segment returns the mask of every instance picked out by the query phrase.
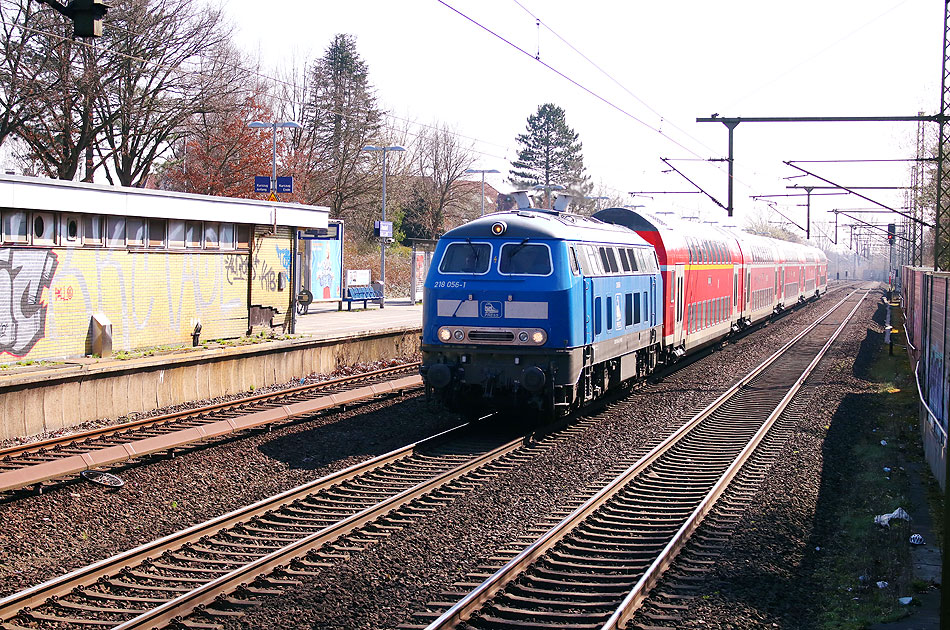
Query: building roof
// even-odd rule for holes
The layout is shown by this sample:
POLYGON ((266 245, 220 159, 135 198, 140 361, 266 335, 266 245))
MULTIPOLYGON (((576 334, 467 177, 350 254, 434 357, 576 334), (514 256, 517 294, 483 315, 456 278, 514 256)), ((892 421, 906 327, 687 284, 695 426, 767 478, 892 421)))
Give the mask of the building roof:
POLYGON ((0 210, 71 212, 156 218, 215 221, 254 224, 270 224, 308 228, 324 228, 328 226, 329 208, 320 206, 212 196, 157 190, 135 188, 10 175, 0 175, 0 210))

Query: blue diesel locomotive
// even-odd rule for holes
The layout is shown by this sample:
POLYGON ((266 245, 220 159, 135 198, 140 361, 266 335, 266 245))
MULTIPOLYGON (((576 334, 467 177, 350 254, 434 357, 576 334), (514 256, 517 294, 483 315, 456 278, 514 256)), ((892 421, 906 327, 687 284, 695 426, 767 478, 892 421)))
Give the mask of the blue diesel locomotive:
POLYGON ((598 396, 621 382, 650 373, 661 357, 662 279, 653 247, 632 230, 578 215, 548 210, 523 209, 492 214, 449 231, 439 240, 425 284, 421 369, 428 393, 438 396, 448 407, 469 416, 504 407, 537 410, 542 417, 551 417, 598 396))

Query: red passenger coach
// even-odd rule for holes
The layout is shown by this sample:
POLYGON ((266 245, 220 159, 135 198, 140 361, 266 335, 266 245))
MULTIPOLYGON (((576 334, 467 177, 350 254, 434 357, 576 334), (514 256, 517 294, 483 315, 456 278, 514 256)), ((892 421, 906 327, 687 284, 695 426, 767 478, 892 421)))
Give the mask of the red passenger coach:
POLYGON ((817 248, 725 229, 705 224, 698 224, 620 208, 610 208, 593 215, 602 221, 623 225, 635 231, 655 247, 663 279, 663 346, 668 355, 681 356, 693 349, 713 343, 744 327, 767 318, 789 306, 824 292, 827 284, 827 263, 824 254, 817 248))

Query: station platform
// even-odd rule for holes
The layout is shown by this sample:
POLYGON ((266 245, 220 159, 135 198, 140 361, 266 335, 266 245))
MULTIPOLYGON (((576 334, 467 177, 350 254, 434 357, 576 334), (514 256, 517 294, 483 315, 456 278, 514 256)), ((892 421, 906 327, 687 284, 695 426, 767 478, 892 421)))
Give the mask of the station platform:
POLYGON ((422 302, 413 304, 408 298, 386 299, 384 309, 371 302, 366 309, 358 308, 355 304, 352 311, 344 309, 339 311, 338 302, 312 303, 306 315, 296 315, 296 334, 308 336, 315 339, 323 339, 392 329, 421 328, 422 316, 422 302))
POLYGON ((120 359, 84 357, 51 363, 0 368, 0 441, 53 434, 83 422, 115 418, 184 403, 243 393, 305 377, 313 373, 330 373, 342 366, 416 354, 419 349, 423 306, 406 298, 388 299, 381 310, 378 305, 339 311, 337 302, 312 304, 305 315, 296 315, 296 333, 285 338, 237 345, 210 343, 120 359))

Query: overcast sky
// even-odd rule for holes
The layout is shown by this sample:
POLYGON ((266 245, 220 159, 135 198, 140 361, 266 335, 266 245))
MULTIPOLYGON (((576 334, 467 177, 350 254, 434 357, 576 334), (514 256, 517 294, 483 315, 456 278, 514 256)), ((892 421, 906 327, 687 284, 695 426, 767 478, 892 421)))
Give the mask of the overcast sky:
MULTIPOLYGON (((589 174, 611 194, 633 191, 692 190, 689 183, 662 164, 660 157, 678 159, 676 166, 725 204, 726 186, 725 164, 703 161, 726 156, 727 132, 721 123, 696 123, 697 116, 886 116, 936 113, 940 104, 943 4, 934 0, 803 0, 797 3, 668 1, 456 0, 316 0, 224 0, 222 6, 237 28, 239 45, 260 56, 268 68, 321 55, 335 33, 353 33, 383 107, 395 116, 427 124, 447 123, 473 143, 478 156, 476 167, 503 171, 487 180, 505 191, 512 188, 503 181, 517 150, 515 136, 524 131, 527 117, 548 101, 565 108, 569 124, 579 133, 589 174)), ((784 194, 795 170, 782 164, 783 160, 876 159, 910 158, 915 154, 916 123, 741 124, 736 130, 736 222, 740 224, 763 203, 750 200, 751 194, 784 194)), ((909 164, 879 165, 812 164, 803 166, 839 184, 854 186, 906 186, 909 164)), ((701 195, 656 195, 653 199, 627 198, 627 202, 725 220, 725 212, 701 195)), ((813 217, 833 208, 868 207, 868 202, 843 196, 813 197, 813 217)), ((779 199, 785 212, 804 221, 803 199, 779 199)), ((868 193, 888 204, 903 205, 901 190, 868 193)))

